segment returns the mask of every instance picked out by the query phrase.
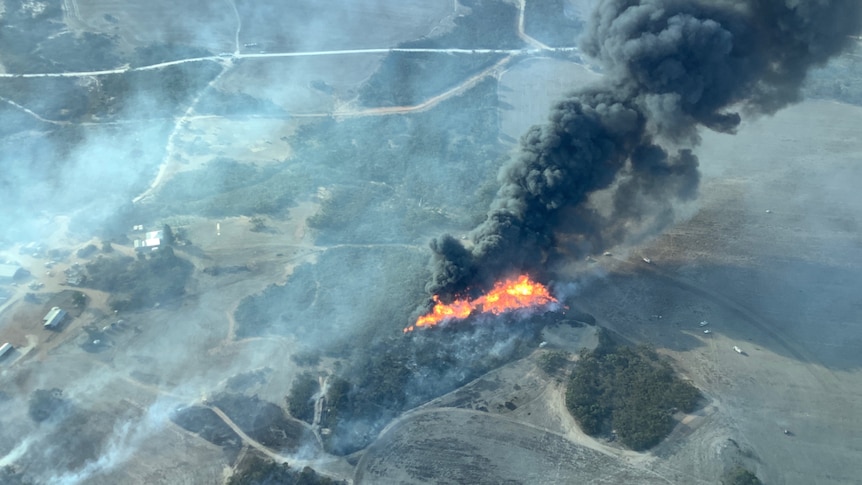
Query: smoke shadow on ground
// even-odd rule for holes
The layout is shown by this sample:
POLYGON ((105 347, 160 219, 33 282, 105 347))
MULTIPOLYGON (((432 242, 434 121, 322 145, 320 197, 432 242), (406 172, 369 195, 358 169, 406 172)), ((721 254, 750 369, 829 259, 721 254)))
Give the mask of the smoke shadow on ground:
POLYGON ((645 342, 676 352, 689 352, 710 345, 710 340, 722 339, 751 350, 765 350, 800 362, 823 366, 832 370, 855 370, 862 366, 857 350, 862 339, 856 330, 855 315, 859 314, 861 303, 852 295, 862 282, 862 274, 853 269, 788 257, 761 260, 752 266, 711 264, 679 266, 633 263, 623 265, 620 270, 584 286, 576 302, 597 318, 598 323, 634 341, 645 342))

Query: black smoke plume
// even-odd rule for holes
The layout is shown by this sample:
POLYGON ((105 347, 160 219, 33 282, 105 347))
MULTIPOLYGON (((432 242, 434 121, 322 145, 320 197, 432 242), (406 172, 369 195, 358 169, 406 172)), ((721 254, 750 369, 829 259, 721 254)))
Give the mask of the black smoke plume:
POLYGON ((546 124, 532 127, 522 138, 519 152, 501 169, 499 190, 484 222, 471 232, 469 248, 447 234, 431 242, 433 278, 426 288, 446 300, 472 289, 485 289, 491 282, 512 273, 527 272, 542 278, 558 259, 582 256, 623 241, 627 237, 656 231, 672 221, 674 201, 695 197, 699 180, 698 161, 691 149, 697 145, 699 127, 732 134, 741 122, 741 114, 770 114, 800 99, 800 88, 809 69, 824 63, 850 45, 862 22, 862 0, 606 0, 598 5, 583 43, 583 50, 602 64, 606 72, 602 84, 579 91, 555 105, 546 124))

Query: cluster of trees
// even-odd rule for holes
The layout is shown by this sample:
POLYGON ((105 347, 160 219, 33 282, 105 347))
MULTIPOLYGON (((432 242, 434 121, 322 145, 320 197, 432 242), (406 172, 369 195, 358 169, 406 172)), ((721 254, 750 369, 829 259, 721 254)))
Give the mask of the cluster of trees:
POLYGON ((563 370, 570 362, 568 358, 568 353, 563 351, 551 351, 543 354, 538 358, 538 364, 539 368, 549 375, 553 375, 563 370))
POLYGON ((68 406, 68 401, 63 397, 62 390, 57 388, 51 389, 36 389, 31 395, 28 401, 28 415, 34 422, 43 422, 60 412, 68 406))
POLYGON ((3 63, 7 71, 24 73, 44 71, 52 66, 52 60, 35 54, 38 50, 42 42, 53 37, 61 32, 64 28, 62 7, 60 2, 47 2, 40 4, 44 7, 39 10, 33 9, 33 3, 26 0, 10 0, 4 2, 3 16, 0 20, 0 42, 3 46, 3 63))
POLYGON ((273 403, 260 399, 257 395, 249 396, 237 393, 222 393, 213 397, 212 403, 219 408, 227 415, 251 438, 268 447, 276 449, 286 449, 292 452, 297 451, 303 439, 309 438, 310 434, 303 425, 285 415, 281 407, 273 403))
POLYGON ((506 363, 526 355, 534 349, 539 337, 540 327, 528 321, 506 321, 505 317, 499 317, 493 326, 470 320, 448 327, 380 340, 352 359, 351 365, 330 381, 321 426, 333 429, 326 444, 333 453, 347 454, 363 448, 369 444, 386 424, 402 412, 456 389, 483 374, 506 363))
POLYGON ((313 396, 320 391, 319 383, 317 378, 309 372, 305 372, 296 377, 286 398, 287 407, 290 414, 297 419, 304 421, 311 424, 314 416, 314 407, 313 396))
POLYGON ((319 475, 311 468, 305 467, 301 470, 295 470, 286 463, 276 463, 271 460, 261 457, 254 453, 249 453, 228 481, 228 485, 342 485, 346 482, 333 480, 319 475))
POLYGON ((85 286, 111 293, 109 303, 113 309, 124 311, 139 309, 174 300, 185 294, 185 287, 193 271, 193 265, 188 261, 177 256, 171 247, 166 245, 155 251, 139 253, 137 259, 124 256, 101 256, 86 264, 88 275, 85 286))
POLYGON ((238 450, 242 445, 242 440, 215 412, 208 408, 203 406, 190 406, 178 409, 170 415, 170 420, 183 428, 218 446, 221 446, 227 449, 238 450))
POLYGON ((484 213, 496 189, 495 174, 505 153, 498 136, 499 118, 495 79, 489 78, 461 95, 445 101, 432 110, 398 117, 366 117, 304 126, 297 131, 295 161, 306 161, 303 167, 317 167, 325 171, 325 179, 315 174, 308 178, 314 182, 334 188, 331 198, 324 203, 319 215, 309 222, 319 231, 320 242, 395 242, 420 238, 425 239, 439 232, 441 227, 459 224, 470 227, 479 222, 473 218, 484 213), (402 202, 393 205, 393 198, 402 202))
POLYGON ((722 485, 762 485, 761 480, 752 472, 742 467, 737 466, 726 473, 721 482, 722 485))
POLYGON ((647 449, 659 443, 675 427, 672 415, 676 410, 691 412, 698 406, 701 396, 695 387, 676 376, 669 363, 648 346, 637 347, 604 345, 591 352, 583 352, 579 362, 571 376, 566 393, 566 405, 586 433, 591 435, 606 434, 614 430, 622 443, 635 450, 647 449))

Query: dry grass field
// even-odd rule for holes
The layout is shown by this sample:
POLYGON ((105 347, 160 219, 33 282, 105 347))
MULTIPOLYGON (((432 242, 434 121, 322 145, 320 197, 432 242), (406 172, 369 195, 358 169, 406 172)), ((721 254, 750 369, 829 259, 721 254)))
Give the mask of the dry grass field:
POLYGON ((453 2, 449 0, 411 0, 396 2, 337 0, 326 3, 325 7, 312 0, 303 0, 287 4, 276 0, 254 1, 238 0, 237 5, 242 21, 241 44, 258 44, 248 49, 274 51, 305 51, 394 47, 398 43, 419 38, 446 27, 448 18, 454 13, 453 2))
POLYGON ((214 52, 233 51, 235 46, 235 33, 237 25, 236 15, 230 3, 226 1, 204 2, 180 2, 161 0, 152 1, 134 0, 97 0, 91 1, 65 0, 67 20, 72 26, 119 36, 129 48, 139 47, 154 43, 172 43, 204 47, 214 52))

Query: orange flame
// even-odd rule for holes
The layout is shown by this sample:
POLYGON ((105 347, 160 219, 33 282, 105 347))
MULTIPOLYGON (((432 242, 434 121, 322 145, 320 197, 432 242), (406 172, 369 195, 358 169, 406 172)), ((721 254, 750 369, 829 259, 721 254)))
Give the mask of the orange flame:
POLYGON ((490 292, 473 300, 463 299, 457 299, 450 304, 441 303, 437 295, 433 296, 435 304, 431 312, 418 318, 414 324, 404 329, 405 334, 420 327, 430 327, 452 319, 465 319, 474 312, 488 312, 496 315, 523 308, 530 308, 558 302, 544 285, 533 281, 526 275, 521 275, 515 280, 507 280, 496 283, 490 292))

